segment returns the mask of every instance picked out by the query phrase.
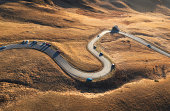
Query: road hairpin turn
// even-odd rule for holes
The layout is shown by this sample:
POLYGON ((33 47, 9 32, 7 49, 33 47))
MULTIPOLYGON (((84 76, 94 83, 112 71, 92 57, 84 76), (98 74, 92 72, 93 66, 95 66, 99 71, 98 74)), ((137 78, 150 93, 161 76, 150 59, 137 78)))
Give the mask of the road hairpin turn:
POLYGON ((100 79, 105 76, 109 74, 115 69, 115 64, 111 64, 113 63, 102 54, 104 53, 99 52, 96 50, 96 46, 94 46, 95 43, 106 34, 108 33, 115 34, 113 33, 118 33, 128 37, 158 52, 166 56, 170 57, 170 54, 163 50, 151 44, 150 44, 146 41, 145 40, 138 37, 136 37, 130 34, 125 33, 120 31, 117 26, 114 26, 111 31, 107 30, 103 31, 88 43, 87 47, 90 52, 97 58, 102 62, 103 66, 102 70, 101 70, 97 72, 86 72, 76 69, 75 67, 62 57, 59 50, 55 50, 50 47, 51 45, 51 44, 34 41, 30 42, 27 40, 28 41, 24 41, 20 44, 13 44, 1 47, 0 46, 0 51, 13 49, 17 49, 26 48, 38 50, 45 53, 53 59, 66 73, 72 77, 76 78, 76 79, 80 78, 82 80, 90 81, 90 82, 96 79, 100 79))

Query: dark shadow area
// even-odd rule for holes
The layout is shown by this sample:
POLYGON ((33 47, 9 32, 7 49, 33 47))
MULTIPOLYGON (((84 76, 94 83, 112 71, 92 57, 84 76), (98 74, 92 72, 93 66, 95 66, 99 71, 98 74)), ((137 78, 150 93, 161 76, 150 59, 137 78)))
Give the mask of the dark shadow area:
MULTIPOLYGON (((21 10, 13 10, 12 8, 8 8, 0 7, 0 16, 5 20, 10 20, 8 21, 13 20, 11 21, 15 20, 13 21, 27 22, 36 24, 45 26, 49 26, 57 28, 61 28, 66 27, 62 24, 58 23, 57 20, 54 18, 49 19, 49 16, 43 16, 42 15, 43 19, 38 19, 41 17, 28 17, 30 16, 26 17, 25 14, 26 13, 28 12, 26 10, 25 12, 21 10), (55 20, 56 20, 56 22, 54 22, 55 20)), ((37 6, 38 10, 39 10, 48 12, 53 13, 53 10, 49 10, 45 8, 39 9, 37 6)), ((25 6, 34 7, 34 4, 33 3, 29 3, 25 6)), ((4 3, 8 3, 12 1, 4 1, 6 2, 1 2, 4 3)))
MULTIPOLYGON (((86 2, 82 0, 52 0, 55 5, 65 8, 78 8, 86 10, 97 13, 104 13, 100 11, 95 9, 87 4, 86 5, 87 0, 86 2)), ((90 2, 95 3, 95 1, 93 0, 88 0, 89 4, 90 2)))
POLYGON ((0 79, 0 82, 5 82, 17 84, 26 86, 30 86, 30 84, 28 83, 17 80, 7 79, 0 79))
POLYGON ((57 57, 60 53, 59 52, 55 52, 55 53, 52 58, 53 58, 57 57))
POLYGON ((32 42, 29 44, 31 47, 35 45, 37 44, 32 42))
POLYGON ((56 13, 56 10, 46 8, 42 7, 37 7, 34 3, 28 2, 24 2, 26 3, 21 3, 23 4, 29 8, 35 9, 41 11, 51 13, 56 13))
POLYGON ((132 32, 133 35, 140 35, 150 37, 154 37, 154 36, 149 34, 137 32, 132 32))
POLYGON ((65 8, 74 8, 75 7, 80 8, 89 9, 89 10, 93 8, 90 7, 85 5, 87 4, 82 0, 52 0, 55 5, 65 8))
POLYGON ((6 3, 13 2, 17 2, 22 0, 0 0, 0 5, 6 3))
MULTIPOLYGON (((87 4, 87 2, 90 3, 96 3, 96 1, 92 0, 85 1, 81 0, 0 0, 0 4, 3 4, 9 2, 27 1, 31 3, 24 3, 23 4, 25 5, 29 7, 29 8, 33 8, 38 10, 47 12, 51 13, 55 13, 55 10, 42 8, 40 7, 36 7, 33 3, 35 3, 44 5, 48 4, 54 6, 52 5, 56 5, 65 8, 80 8, 86 10, 87 10, 98 13, 101 12, 97 10, 87 4), (30 2, 34 2, 32 3, 30 2)), ((168 8, 170 8, 170 1, 168 0, 121 0, 127 5, 134 10, 141 12, 154 12, 158 5, 162 5, 168 8)), ((117 8, 126 8, 126 6, 120 2, 111 0, 107 1, 105 1, 116 7, 116 9, 109 5, 100 4, 100 6, 110 10, 119 10, 117 8)), ((100 0, 102 1, 104 0, 100 0)))
POLYGON ((126 6, 125 6, 121 3, 114 1, 110 0, 110 3, 116 7, 119 8, 126 8, 126 6))
POLYGON ((106 80, 101 81, 97 82, 83 82, 75 80, 76 82, 76 86, 75 86, 77 90, 80 90, 83 94, 83 92, 96 93, 101 93, 118 88, 127 83, 134 80, 135 79, 140 77, 141 78, 149 78, 149 75, 147 75, 148 70, 144 69, 138 70, 132 70, 134 69, 126 71, 120 70, 118 70, 116 71, 114 76, 106 80))
POLYGON ((27 22, 36 24, 45 26, 49 26, 57 28, 62 28, 65 26, 61 26, 56 24, 44 22, 40 20, 35 20, 27 18, 24 18, 16 16, 16 13, 14 11, 6 9, 0 8, 0 13, 1 17, 5 18, 3 19, 12 20, 16 20, 22 22, 27 22))
POLYGON ((136 11, 143 12, 152 12, 156 10, 154 9, 156 9, 158 5, 162 5, 168 8, 170 8, 170 1, 168 0, 121 0, 124 2, 131 8, 136 11))
MULTIPOLYGON (((23 0, 26 1, 40 4, 44 4, 55 5, 65 8, 80 8, 91 11, 95 12, 95 10, 91 7, 86 4, 87 3, 82 0, 23 0)), ((94 0, 90 0, 93 2, 94 2, 94 0)))
MULTIPOLYGON (((118 88, 125 84, 134 80, 138 78, 140 79, 142 78, 146 78, 151 79, 148 74, 150 71, 145 69, 137 70, 130 70, 126 71, 120 70, 117 69, 114 76, 108 79, 102 81, 96 82, 83 82, 71 77, 72 78, 66 77, 62 74, 59 71, 57 75, 56 76, 55 74, 47 75, 43 73, 39 74, 40 78, 36 78, 35 76, 30 76, 32 83, 28 84, 27 82, 23 82, 18 80, 4 79, 0 80, 0 82, 5 82, 17 84, 27 86, 43 91, 47 91, 51 90, 56 91, 63 91, 72 90, 69 88, 75 88, 81 92, 84 93, 88 92, 89 93, 101 93, 118 88)), ((48 73, 49 72, 51 71, 53 73, 53 69, 48 69, 48 73)))
POLYGON ((110 10, 115 10, 115 8, 111 7, 113 6, 107 5, 100 5, 100 7, 110 10))
POLYGON ((50 46, 45 46, 41 48, 40 51, 44 51, 48 49, 49 47, 50 46))
POLYGON ((167 7, 168 8, 170 8, 170 0, 162 0, 161 3, 161 5, 163 5, 167 7))
MULTIPOLYGON (((45 62, 41 62, 41 58, 40 60, 35 58, 37 64, 36 67, 39 67, 34 70, 34 66, 30 65, 25 60, 25 62, 21 64, 16 66, 16 64, 10 65, 10 64, 4 67, 8 67, 7 69, 5 68, 6 74, 1 73, 1 76, 4 78, 3 76, 7 77, 5 79, 1 79, 0 82, 7 82, 27 86, 43 91, 50 91, 48 90, 57 91, 66 91, 74 89, 76 89, 83 93, 85 92, 94 93, 101 93, 118 88, 127 83, 144 78, 153 79, 156 75, 158 68, 159 67, 155 67, 154 71, 146 68, 140 69, 134 69, 120 70, 118 67, 112 77, 98 82, 83 82, 76 79, 68 75, 66 75, 61 70, 56 70, 56 68, 47 61, 45 62), (9 79, 8 76, 4 76, 9 73, 14 73, 16 79, 9 79), (31 73, 27 74, 28 71, 19 66, 23 66, 23 64, 30 67, 29 69, 31 73), (23 76, 23 80, 18 79, 18 78, 22 72, 23 76), (9 68, 14 67, 16 68, 11 69, 9 68), (27 75, 27 78, 25 78, 25 75, 27 75), (41 67, 44 66, 46 67, 41 67)), ((165 73, 166 66, 159 66, 162 71, 162 76, 166 78, 166 71, 165 73)), ((59 55, 60 54, 56 53, 53 55, 54 57, 59 55)), ((1 67, 3 73, 3 66, 2 68, 1 67)), ((58 64, 53 64, 56 65, 58 64)))

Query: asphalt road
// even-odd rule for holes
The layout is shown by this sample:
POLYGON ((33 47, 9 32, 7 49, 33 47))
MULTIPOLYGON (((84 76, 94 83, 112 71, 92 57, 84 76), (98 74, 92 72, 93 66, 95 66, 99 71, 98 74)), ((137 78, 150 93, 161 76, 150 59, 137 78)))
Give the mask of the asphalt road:
POLYGON ((130 34, 123 32, 120 31, 119 34, 121 34, 130 38, 146 46, 150 45, 151 47, 150 48, 157 52, 159 52, 159 53, 164 55, 168 57, 170 57, 170 54, 167 52, 163 50, 158 48, 158 47, 155 46, 140 38, 130 34))
MULTIPOLYGON (((7 45, 5 49, 3 50, 17 49, 26 48, 38 50, 45 53, 53 59, 66 73, 73 77, 78 78, 84 79, 86 80, 87 78, 96 79, 100 78, 110 73, 112 69, 112 63, 108 59, 103 56, 99 56, 100 52, 98 52, 92 47, 94 47, 94 43, 100 39, 101 38, 107 33, 110 33, 110 31, 106 30, 99 34, 99 36, 96 36, 93 40, 89 42, 87 47, 90 52, 100 60, 103 64, 103 69, 97 72, 84 72, 80 70, 79 70, 74 67, 67 61, 55 50, 45 45, 43 47, 42 42, 38 42, 37 44, 30 43, 26 44, 15 44, 7 45)), ((3 51, 2 49, 1 51, 3 51)))
MULTIPOLYGON (((53 59, 66 73, 73 77, 78 78, 84 79, 86 80, 87 78, 96 79, 101 78, 107 75, 111 72, 112 68, 112 64, 110 60, 109 60, 103 56, 99 56, 100 52, 97 52, 94 48, 94 43, 98 41, 101 38, 107 33, 108 33, 112 32, 108 30, 105 30, 88 43, 87 49, 96 57, 101 61, 103 65, 103 69, 97 72, 86 72, 79 70, 74 67, 67 61, 55 50, 45 45, 41 45, 44 43, 40 42, 36 43, 38 44, 33 44, 33 42, 26 44, 15 44, 7 45, 5 49, 1 50, 0 51, 8 50, 13 49, 17 49, 26 48, 38 50, 45 53, 53 59)), ((138 37, 136 37, 130 34, 124 33, 126 32, 118 32, 118 33, 126 36, 146 46, 150 45, 151 46, 150 48, 166 56, 170 57, 170 54, 158 48, 151 44, 150 44, 146 41, 138 37)))

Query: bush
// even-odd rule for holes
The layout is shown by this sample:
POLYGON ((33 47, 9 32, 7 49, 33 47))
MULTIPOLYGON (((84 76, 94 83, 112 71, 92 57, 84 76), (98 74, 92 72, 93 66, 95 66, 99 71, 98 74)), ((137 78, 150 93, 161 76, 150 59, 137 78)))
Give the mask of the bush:
POLYGON ((159 82, 159 80, 154 80, 155 82, 159 82))

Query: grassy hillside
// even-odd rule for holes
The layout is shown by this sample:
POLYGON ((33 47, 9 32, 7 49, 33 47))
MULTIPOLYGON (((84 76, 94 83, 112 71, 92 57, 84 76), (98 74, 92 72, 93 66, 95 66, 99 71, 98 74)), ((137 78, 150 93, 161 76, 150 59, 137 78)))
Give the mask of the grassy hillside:
MULTIPOLYGON (((54 61, 42 52, 27 49, 11 50, 0 52, 0 110, 61 110, 72 110, 76 111, 83 110, 94 110, 98 111, 111 110, 125 111, 130 110, 147 110, 152 111, 160 110, 167 111, 170 107, 170 91, 169 82, 170 62, 169 58, 162 55, 126 37, 117 34, 113 35, 107 34, 96 45, 98 50, 102 51, 115 64, 117 69, 113 76, 104 81, 88 84, 75 80, 64 73, 62 69, 56 65, 54 61)), ((20 42, 27 39, 32 40, 37 40, 50 42, 55 47, 62 51, 62 56, 79 69, 86 71, 96 71, 101 70, 102 66, 101 62, 88 52, 86 48, 88 42, 103 30, 107 29, 111 29, 114 25, 118 25, 122 31, 128 32, 147 40, 161 48, 170 51, 170 39, 169 0, 23 0, 0 0, 0 45, 2 45, 20 42)))
MULTIPOLYGON (((12 104, 3 110, 7 111, 18 110, 28 111, 26 110, 37 111, 39 110, 44 111, 49 110, 51 111, 56 110, 65 111, 69 110, 70 111, 80 111, 78 110, 87 111, 99 111, 97 110, 104 111, 108 110, 113 111, 111 110, 118 111, 125 111, 129 110, 134 111, 139 111, 137 110, 144 111, 148 110, 151 111, 160 111, 158 110, 168 111, 170 107, 170 96, 169 98, 170 92, 169 79, 165 80, 162 79, 159 83, 154 82, 149 80, 142 80, 139 82, 130 83, 116 90, 107 92, 107 93, 94 94, 74 92, 75 91, 69 92, 65 92, 59 93, 51 91, 47 92, 37 92, 36 90, 20 87, 22 88, 18 89, 11 85, 11 89, 6 91, 7 92, 11 90, 15 95, 17 89, 18 92, 22 92, 20 95, 24 92, 27 96, 18 97, 16 102, 12 104)), ((4 84, 3 86, 8 86, 4 84)))

